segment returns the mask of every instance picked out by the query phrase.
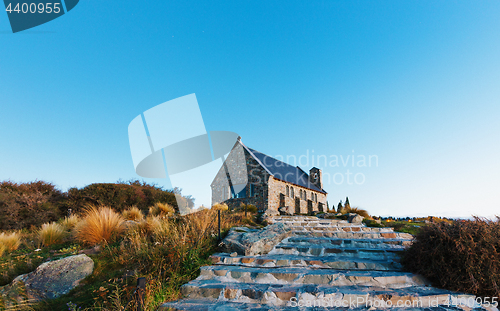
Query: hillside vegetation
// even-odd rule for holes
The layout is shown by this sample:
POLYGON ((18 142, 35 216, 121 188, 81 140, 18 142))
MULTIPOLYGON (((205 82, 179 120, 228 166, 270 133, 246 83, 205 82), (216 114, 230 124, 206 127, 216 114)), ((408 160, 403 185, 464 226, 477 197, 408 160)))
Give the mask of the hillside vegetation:
MULTIPOLYGON (((16 230, 40 226, 45 223, 56 221, 70 213, 80 214, 88 204, 108 206, 116 211, 121 212, 133 206, 144 212, 156 203, 165 203, 170 205, 177 211, 177 204, 173 190, 165 190, 160 187, 135 180, 127 182, 115 183, 98 183, 89 185, 82 188, 70 188, 67 192, 63 192, 50 183, 42 181, 38 181, 26 183, 16 183, 9 181, 0 182, 0 230, 16 230)), ((189 197, 183 199, 193 201, 189 197)))
POLYGON ((402 262, 408 270, 422 275, 430 280, 437 286, 448 289, 473 294, 484 297, 500 297, 500 218, 493 220, 488 220, 475 217, 473 220, 461 220, 450 222, 431 223, 421 228, 416 235, 414 243, 405 253, 402 262))

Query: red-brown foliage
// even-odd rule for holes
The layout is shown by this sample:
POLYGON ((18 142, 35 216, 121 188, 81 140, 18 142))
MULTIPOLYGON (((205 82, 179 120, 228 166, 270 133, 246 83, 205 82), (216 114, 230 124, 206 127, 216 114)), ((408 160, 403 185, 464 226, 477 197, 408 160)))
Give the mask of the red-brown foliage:
POLYGON ((493 221, 476 217, 472 220, 464 220, 456 221, 450 224, 446 223, 431 224, 422 228, 413 244, 404 254, 402 262, 408 270, 422 275, 431 281, 437 286, 448 289, 477 295, 485 297, 500 297, 500 217, 493 221))
POLYGON ((62 201, 65 200, 65 195, 52 184, 42 181, 37 181, 26 183, 16 183, 9 181, 4 181, 0 183, 0 230, 8 230, 26 228, 33 226, 38 226, 44 223, 55 221, 62 216, 61 205, 62 201))

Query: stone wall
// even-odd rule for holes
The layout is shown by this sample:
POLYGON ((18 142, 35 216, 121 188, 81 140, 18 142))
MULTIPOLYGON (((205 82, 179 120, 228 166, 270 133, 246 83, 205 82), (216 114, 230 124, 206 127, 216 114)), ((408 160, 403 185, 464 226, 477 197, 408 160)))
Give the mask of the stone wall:
POLYGON ((260 210, 266 210, 268 205, 267 199, 268 195, 267 185, 269 180, 270 174, 251 156, 247 150, 237 143, 226 159, 225 163, 226 168, 222 166, 215 178, 212 184, 212 205, 224 202, 232 209, 238 207, 242 204, 250 204, 254 205, 260 210), (229 175, 233 186, 236 184, 247 184, 245 189, 246 193, 246 198, 231 198, 229 179, 229 175), (250 184, 253 184, 253 196, 250 196, 250 184))
POLYGON ((311 190, 307 188, 294 185, 285 182, 275 178, 271 177, 269 184, 269 209, 273 211, 277 211, 280 206, 280 194, 284 194, 284 206, 290 206, 295 212, 296 199, 298 199, 300 207, 300 214, 308 214, 308 201, 311 201, 313 211, 319 211, 319 207, 321 202, 323 205, 323 211, 326 211, 326 207, 327 205, 326 200, 327 196, 325 194, 311 190), (289 194, 290 195, 286 196, 286 185, 294 189, 294 197, 291 196, 291 190, 289 190, 289 194), (306 200, 300 198, 300 190, 305 191, 306 195, 306 200), (313 193, 317 194, 317 202, 313 202, 312 195, 313 193))

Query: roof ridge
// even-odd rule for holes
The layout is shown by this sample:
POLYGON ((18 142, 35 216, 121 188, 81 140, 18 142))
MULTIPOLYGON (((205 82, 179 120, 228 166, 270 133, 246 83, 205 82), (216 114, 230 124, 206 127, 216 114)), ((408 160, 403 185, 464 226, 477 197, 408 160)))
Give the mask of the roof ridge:
POLYGON ((243 143, 240 138, 240 140, 237 141, 249 152, 249 153, 268 173, 272 176, 274 176, 274 174, 259 160, 251 150, 253 150, 252 149, 248 147, 244 144, 243 143))

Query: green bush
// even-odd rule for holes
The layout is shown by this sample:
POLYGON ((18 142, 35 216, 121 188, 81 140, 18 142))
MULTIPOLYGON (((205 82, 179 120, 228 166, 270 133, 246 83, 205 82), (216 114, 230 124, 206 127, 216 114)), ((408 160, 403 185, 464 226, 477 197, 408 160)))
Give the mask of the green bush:
MULTIPOLYGON (((26 183, 16 183, 9 181, 0 182, 0 230, 16 230, 25 228, 38 227, 45 223, 50 223, 58 220, 67 215, 69 211, 78 214, 82 213, 87 205, 105 205, 119 212, 130 209, 130 206, 135 206, 147 215, 149 207, 157 203, 170 204, 177 212, 178 210, 175 194, 180 194, 179 189, 165 190, 161 187, 134 180, 134 181, 114 183, 98 183, 89 185, 82 188, 71 188, 65 193, 57 189, 53 184, 42 181, 38 181, 26 183)), ((180 196, 180 200, 185 200, 188 206, 193 206, 193 198, 180 196)))
POLYGON ((485 297, 500 297, 500 217, 493 221, 475 217, 473 220, 462 220, 451 223, 443 222, 421 227, 412 246, 404 254, 402 262, 408 270, 422 275, 438 286, 446 289, 463 292, 485 297))
POLYGON ((62 217, 64 213, 63 203, 67 196, 56 188, 53 184, 42 181, 37 181, 26 183, 16 183, 9 181, 4 181, 0 183, 0 230, 15 230, 35 226, 39 226, 44 223, 55 221, 62 217))
POLYGON ((258 212, 258 208, 255 205, 251 204, 247 204, 241 203, 239 207, 236 208, 232 211, 237 212, 245 212, 245 209, 248 213, 252 213, 255 214, 258 212))
POLYGON ((78 213, 82 212, 87 204, 100 205, 104 205, 108 206, 116 211, 121 212, 128 210, 131 206, 135 206, 144 213, 148 212, 149 207, 158 202, 170 204, 178 211, 174 191, 170 190, 165 190, 160 187, 135 180, 121 183, 97 183, 89 185, 79 189, 75 188, 68 189, 68 196, 67 207, 78 213))

